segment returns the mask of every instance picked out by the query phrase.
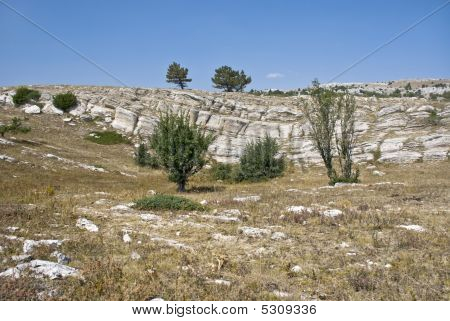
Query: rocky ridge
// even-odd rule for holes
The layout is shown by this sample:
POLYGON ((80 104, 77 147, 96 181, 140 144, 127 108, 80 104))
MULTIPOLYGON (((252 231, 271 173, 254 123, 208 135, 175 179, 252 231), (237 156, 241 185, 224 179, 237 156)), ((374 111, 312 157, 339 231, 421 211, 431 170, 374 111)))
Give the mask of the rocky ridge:
MULTIPOLYGON (((170 110, 175 112, 180 111, 187 113, 192 121, 215 134, 216 138, 210 149, 211 156, 219 162, 237 162, 245 144, 249 141, 260 138, 267 134, 277 139, 287 157, 294 162, 301 164, 315 164, 321 162, 320 156, 315 150, 309 135, 309 127, 298 104, 309 96, 285 97, 257 96, 241 93, 220 93, 192 90, 154 89, 81 86, 32 86, 43 94, 38 105, 23 106, 23 112, 32 115, 43 113, 53 114, 65 117, 52 103, 52 95, 62 92, 71 91, 78 97, 78 105, 70 111, 70 118, 82 121, 95 121, 107 127, 111 127, 133 138, 136 142, 140 139, 148 137, 157 123, 159 113, 170 110)), ((370 161, 375 158, 382 162, 409 163, 414 161, 448 160, 450 144, 450 103, 443 101, 433 101, 423 98, 392 98, 356 97, 358 107, 356 129, 358 141, 354 154, 357 162, 370 161)), ((12 98, 14 88, 4 87, 0 89, 0 106, 13 109, 12 98)))

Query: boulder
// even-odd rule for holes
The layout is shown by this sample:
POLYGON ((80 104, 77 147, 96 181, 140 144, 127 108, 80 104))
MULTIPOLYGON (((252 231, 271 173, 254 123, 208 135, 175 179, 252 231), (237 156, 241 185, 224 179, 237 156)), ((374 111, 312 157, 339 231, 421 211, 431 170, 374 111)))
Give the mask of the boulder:
POLYGON ((41 110, 39 106, 35 105, 26 105, 22 110, 27 114, 40 114, 41 112, 41 110))
POLYGON ((112 127, 119 130, 123 131, 127 133, 131 133, 133 132, 137 122, 137 115, 133 112, 130 111, 123 108, 117 108, 116 111, 114 120, 112 123, 112 127))

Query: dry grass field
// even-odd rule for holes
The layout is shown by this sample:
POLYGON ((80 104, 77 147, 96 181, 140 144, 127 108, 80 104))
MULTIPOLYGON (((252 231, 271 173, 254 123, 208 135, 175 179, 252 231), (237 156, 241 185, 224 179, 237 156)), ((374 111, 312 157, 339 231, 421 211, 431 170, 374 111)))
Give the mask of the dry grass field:
MULTIPOLYGON (((415 163, 401 166, 373 164, 386 176, 373 176, 366 167, 371 164, 361 165, 361 184, 328 188, 324 169, 320 167, 289 167, 283 177, 262 183, 228 184, 212 180, 206 170, 194 176, 184 197, 200 202, 206 200, 208 209, 204 212, 173 211, 139 211, 125 205, 154 191, 158 193, 175 194, 176 187, 161 171, 141 168, 133 164, 133 145, 99 145, 84 139, 91 131, 102 130, 94 122, 69 125, 57 116, 40 115, 30 117, 26 123, 32 128, 28 134, 8 135, 0 146, 0 154, 14 159, 0 159, 0 273, 17 265, 12 256, 22 255, 24 240, 63 240, 59 247, 37 246, 29 253, 33 259, 56 261, 50 254, 56 250, 72 259, 68 265, 79 270, 80 276, 52 280, 24 274, 19 278, 2 278, 0 282, 0 300, 146 300, 154 298, 169 300, 450 300, 450 162, 415 163), (98 226, 98 232, 90 232, 76 226, 78 218, 87 218, 98 226), (321 214, 325 209, 340 209, 343 214, 336 217, 327 217, 321 214), (235 196, 261 196, 258 201, 234 201, 235 196), (312 211, 291 212, 287 210, 291 206, 306 206, 312 211), (398 225, 420 225, 424 231, 409 230, 398 225), (262 230, 242 230, 241 227, 254 227, 262 230), (245 232, 254 231, 253 237, 245 232)), ((20 113, 10 109, 0 114, 0 121, 5 121, 20 113)))

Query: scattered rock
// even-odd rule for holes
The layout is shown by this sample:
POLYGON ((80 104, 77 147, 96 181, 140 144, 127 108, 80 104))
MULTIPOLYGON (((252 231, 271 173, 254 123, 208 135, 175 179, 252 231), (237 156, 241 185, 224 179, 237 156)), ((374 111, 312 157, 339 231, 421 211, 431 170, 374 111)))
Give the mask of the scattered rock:
POLYGON ((302 206, 290 206, 285 209, 289 212, 297 213, 301 213, 304 212, 308 213, 312 213, 312 208, 310 208, 302 206))
POLYGON ((152 236, 151 241, 161 242, 164 243, 168 246, 183 250, 188 250, 193 251, 193 248, 177 241, 169 239, 167 239, 159 237, 153 237, 152 236))
POLYGON ((205 206, 209 203, 208 202, 207 200, 204 200, 200 201, 200 204, 204 206, 205 206))
POLYGON ((151 196, 152 195, 156 195, 157 194, 156 191, 152 190, 148 190, 147 193, 147 195, 151 196))
POLYGON ((39 240, 37 241, 33 240, 25 240, 23 246, 23 251, 26 255, 27 254, 33 251, 34 247, 39 246, 45 246, 54 247, 59 246, 61 245, 63 241, 59 240, 39 240))
POLYGON ((419 225, 399 225, 396 227, 412 231, 419 232, 423 232, 427 230, 423 227, 419 225))
POLYGON ((226 286, 230 286, 231 284, 231 282, 223 279, 217 279, 215 280, 207 281, 207 283, 212 284, 214 284, 226 286))
POLYGON ((274 232, 271 237, 272 240, 283 240, 287 238, 287 235, 285 233, 281 232, 274 232))
POLYGON ((302 268, 298 265, 294 265, 296 266, 292 266, 290 269, 290 272, 294 273, 298 273, 302 272, 302 268))
POLYGON ((248 237, 255 238, 259 238, 261 237, 270 235, 271 231, 267 229, 264 229, 252 227, 243 226, 245 227, 240 227, 238 230, 239 232, 248 237))
POLYGON ((22 263, 31 261, 32 260, 32 256, 30 255, 25 254, 21 255, 16 255, 11 257, 12 262, 13 261, 22 263))
POLYGON ((130 256, 132 260, 137 260, 141 259, 141 255, 134 251, 130 254, 132 255, 130 256))
POLYGON ((19 278, 25 270, 30 270, 37 277, 47 277, 51 279, 59 279, 71 276, 74 277, 80 277, 79 272, 74 268, 63 265, 58 263, 42 260, 33 260, 27 263, 22 263, 13 268, 10 268, 0 274, 0 277, 6 277, 19 278))
POLYGON ((123 242, 128 243, 130 243, 132 240, 129 234, 128 233, 124 233, 123 236, 123 242))
POLYGON ((123 211, 123 212, 127 211, 131 211, 132 209, 127 205, 119 204, 121 205, 117 205, 110 208, 110 210, 115 211, 123 211))
POLYGON ((380 176, 380 177, 385 175, 385 173, 381 171, 375 170, 371 173, 375 176, 380 176))
POLYGON ((71 258, 60 252, 56 251, 54 251, 51 255, 51 256, 56 258, 58 263, 61 264, 67 265, 68 264, 71 262, 71 258))
POLYGON ((40 114, 41 112, 41 110, 39 106, 35 105, 26 105, 22 110, 27 114, 40 114))
POLYGON ((140 218, 144 221, 160 221, 162 218, 159 216, 155 214, 149 213, 143 213, 145 214, 140 214, 140 218))
POLYGON ((277 290, 275 290, 272 292, 276 297, 281 298, 283 298, 290 297, 292 294, 285 292, 277 290))
POLYGON ((324 216, 327 217, 336 217, 341 215, 344 213, 340 210, 336 209, 329 209, 331 210, 326 210, 320 213, 324 216))
POLYGON ((85 218, 79 218, 77 221, 76 226, 80 228, 88 230, 90 232, 98 232, 98 226, 96 225, 91 221, 85 218))
POLYGON ((249 196, 235 197, 234 196, 233 201, 240 202, 248 202, 248 201, 252 202, 256 202, 262 199, 261 198, 261 197, 257 195, 253 195, 255 196, 249 196))
POLYGON ((224 235, 220 233, 216 233, 212 235, 212 238, 217 241, 226 242, 233 242, 237 241, 237 237, 236 236, 228 235, 224 235))

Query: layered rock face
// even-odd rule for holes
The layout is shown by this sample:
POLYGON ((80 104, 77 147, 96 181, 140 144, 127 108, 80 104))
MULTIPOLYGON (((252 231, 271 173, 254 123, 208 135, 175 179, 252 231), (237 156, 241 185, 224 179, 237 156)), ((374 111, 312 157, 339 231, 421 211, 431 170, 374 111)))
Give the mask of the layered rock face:
MULTIPOLYGON (((298 104, 309 96, 287 97, 263 97, 242 93, 217 93, 189 90, 119 88, 113 87, 37 86, 32 86, 42 92, 41 101, 43 105, 41 112, 59 114, 50 101, 53 94, 71 91, 77 96, 79 103, 70 113, 81 119, 93 118, 137 139, 148 137, 157 123, 159 113, 169 110, 175 112, 182 111, 188 114, 192 122, 204 127, 216 135, 216 139, 210 147, 210 153, 218 162, 237 162, 242 151, 247 142, 263 137, 267 134, 277 139, 287 157, 296 163, 307 164, 321 163, 320 158, 309 135, 309 127, 298 104)), ((356 161, 369 161, 376 157, 379 161, 402 163, 433 160, 447 160, 449 155, 450 139, 450 103, 416 98, 386 98, 382 99, 357 97, 357 119, 356 128, 358 140, 354 153, 356 161)), ((11 96, 15 91, 11 88, 1 88, 0 93, 0 105, 11 106, 11 96)))

